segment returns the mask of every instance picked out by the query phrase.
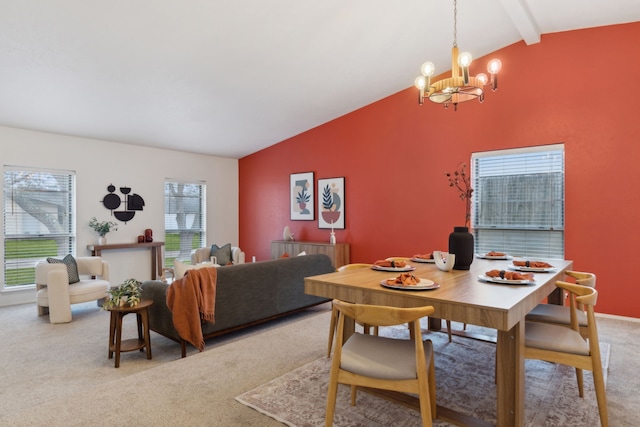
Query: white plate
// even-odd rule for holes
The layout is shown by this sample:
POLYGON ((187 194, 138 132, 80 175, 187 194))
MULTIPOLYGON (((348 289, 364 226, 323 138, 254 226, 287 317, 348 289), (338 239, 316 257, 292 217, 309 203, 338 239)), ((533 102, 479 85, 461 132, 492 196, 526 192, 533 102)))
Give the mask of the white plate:
POLYGON ((395 272, 403 272, 412 271, 416 268, 410 265, 406 265, 405 267, 383 267, 385 266, 372 265, 372 269, 380 271, 395 272))
MULTIPOLYGON (((424 290, 429 290, 436 289, 440 287, 440 285, 430 280, 426 279, 420 278, 420 283, 415 285, 406 285, 404 286, 400 284, 394 284, 392 285, 388 284, 386 279, 381 281, 380 284, 384 287, 392 289, 411 291, 424 290)), ((395 280, 395 278, 389 278, 388 280, 395 280)))
POLYGON ((435 263, 435 259, 431 258, 433 259, 416 258, 412 258, 409 260, 413 262, 424 263, 435 263))
POLYGON ((555 271, 555 267, 541 267, 535 268, 537 267, 516 266, 510 266, 508 267, 512 270, 524 272, 534 272, 543 273, 555 271))
POLYGON ((491 256, 484 254, 480 255, 477 255, 477 258, 481 259, 494 260, 508 260, 513 258, 513 257, 509 255, 499 256, 491 256))
POLYGON ((535 284, 535 280, 514 280, 504 279, 497 277, 491 277, 484 275, 477 276, 480 280, 490 282, 502 284, 522 285, 526 285, 535 284))

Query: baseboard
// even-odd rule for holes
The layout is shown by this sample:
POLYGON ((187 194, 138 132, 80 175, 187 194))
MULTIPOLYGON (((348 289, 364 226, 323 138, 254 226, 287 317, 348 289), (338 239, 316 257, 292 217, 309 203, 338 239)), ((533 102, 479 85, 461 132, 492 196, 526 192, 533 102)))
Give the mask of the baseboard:
POLYGON ((606 318, 624 321, 628 321, 638 323, 640 323, 640 318, 638 318, 623 316, 610 314, 600 313, 595 313, 595 316, 598 317, 606 318))

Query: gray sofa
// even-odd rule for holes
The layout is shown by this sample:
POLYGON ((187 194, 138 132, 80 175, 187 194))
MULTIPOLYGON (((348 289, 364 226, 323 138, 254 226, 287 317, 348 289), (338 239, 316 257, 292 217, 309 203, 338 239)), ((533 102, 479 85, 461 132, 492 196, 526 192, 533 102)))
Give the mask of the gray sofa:
MULTIPOLYGON (((219 267, 217 273, 215 310, 215 323, 203 322, 202 329, 205 340, 211 337, 276 318, 329 300, 304 293, 304 277, 328 273, 335 271, 330 258, 322 253, 267 261, 219 267)), ((154 300, 154 304, 149 307, 149 325, 150 329, 181 344, 182 350, 182 357, 186 357, 186 342, 180 338, 173 324, 172 315, 166 304, 166 293, 169 285, 160 281, 145 281, 143 285, 142 298, 154 300)))

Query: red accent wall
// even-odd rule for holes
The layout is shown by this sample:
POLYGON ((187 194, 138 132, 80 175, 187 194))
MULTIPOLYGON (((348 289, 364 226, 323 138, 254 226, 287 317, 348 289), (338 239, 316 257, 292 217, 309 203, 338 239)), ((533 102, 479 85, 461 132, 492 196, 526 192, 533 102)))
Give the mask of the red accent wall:
POLYGON ((447 250, 449 234, 454 226, 464 224, 464 203, 448 185, 444 173, 453 171, 460 162, 469 162, 472 152, 560 143, 565 143, 566 197, 566 258, 574 260, 574 269, 597 273, 600 294, 596 311, 640 318, 640 308, 633 297, 639 293, 640 285, 632 276, 637 274, 640 233, 637 227, 640 207, 640 98, 636 86, 640 71, 637 43, 640 38, 640 22, 629 24, 543 35, 541 43, 529 46, 520 42, 473 61, 472 74, 481 72, 490 58, 497 57, 503 61, 498 92, 489 92, 483 105, 474 101, 459 105, 458 112, 432 104, 418 105, 416 90, 412 87, 239 160, 240 217, 240 245, 248 256, 262 260, 270 257, 270 240, 280 239, 287 224, 298 240, 329 241, 329 230, 317 228, 317 221, 291 221, 289 211, 289 174, 299 172, 315 171, 315 179, 345 176, 345 201, 346 229, 336 231, 337 241, 351 243, 351 262, 371 262, 389 256, 409 256, 422 251, 447 250))

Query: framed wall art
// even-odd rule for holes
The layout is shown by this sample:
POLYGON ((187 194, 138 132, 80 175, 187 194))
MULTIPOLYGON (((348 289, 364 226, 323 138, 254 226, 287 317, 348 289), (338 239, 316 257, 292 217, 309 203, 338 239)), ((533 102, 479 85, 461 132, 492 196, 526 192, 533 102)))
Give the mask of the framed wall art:
POLYGON ((345 200, 344 177, 336 177, 338 178, 318 179, 318 228, 326 228, 345 229, 345 200))
POLYGON ((304 173, 296 173, 290 175, 290 220, 314 220, 314 214, 315 210, 314 203, 315 199, 314 188, 314 172, 306 172, 304 173))

